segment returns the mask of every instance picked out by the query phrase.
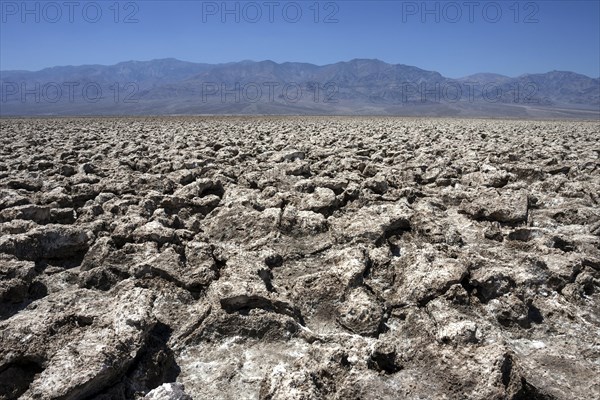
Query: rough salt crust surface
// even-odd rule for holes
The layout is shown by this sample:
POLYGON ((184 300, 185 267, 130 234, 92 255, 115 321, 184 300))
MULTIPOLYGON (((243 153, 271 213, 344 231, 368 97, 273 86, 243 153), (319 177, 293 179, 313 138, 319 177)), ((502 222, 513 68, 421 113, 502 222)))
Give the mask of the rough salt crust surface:
POLYGON ((599 396, 600 340, 600 134, 597 122, 376 118, 263 117, 229 118, 172 117, 162 118, 2 119, 0 139, 0 398, 47 399, 399 399, 587 399, 599 396))

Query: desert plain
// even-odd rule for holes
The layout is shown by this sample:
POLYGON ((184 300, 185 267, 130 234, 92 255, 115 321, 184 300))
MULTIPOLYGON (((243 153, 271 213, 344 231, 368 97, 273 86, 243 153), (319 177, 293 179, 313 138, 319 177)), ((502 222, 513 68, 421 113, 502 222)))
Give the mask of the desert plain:
POLYGON ((600 397, 600 131, 599 121, 525 121, 521 120, 361 117, 144 117, 135 118, 1 118, 0 125, 0 399, 483 399, 590 399, 600 397))

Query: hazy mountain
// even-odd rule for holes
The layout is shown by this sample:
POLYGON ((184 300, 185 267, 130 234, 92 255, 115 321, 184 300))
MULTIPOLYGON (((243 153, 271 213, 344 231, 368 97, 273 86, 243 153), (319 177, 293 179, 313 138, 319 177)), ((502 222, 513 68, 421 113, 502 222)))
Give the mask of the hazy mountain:
POLYGON ((177 60, 173 58, 148 61, 128 61, 109 66, 98 65, 64 66, 53 67, 34 72, 26 71, 0 71, 0 77, 2 81, 37 82, 44 84, 50 82, 96 82, 100 84, 119 82, 137 82, 143 88, 165 83, 176 82, 187 78, 213 67, 215 65, 194 63, 177 60))
POLYGON ((539 95, 543 97, 548 97, 554 102, 562 104, 600 105, 600 100, 599 79, 595 79, 582 75, 571 72, 563 71, 552 71, 544 74, 528 74, 521 76, 516 79, 518 83, 524 86, 526 84, 532 84, 539 88, 539 95))
POLYGON ((354 114, 452 116, 593 118, 600 118, 600 80, 571 72, 554 71, 541 74, 528 74, 513 78, 493 73, 481 73, 458 79, 446 78, 439 73, 401 64, 389 64, 379 60, 358 59, 321 66, 306 63, 262 61, 245 61, 222 64, 200 64, 171 59, 147 61, 129 61, 110 66, 94 65, 53 67, 37 71, 0 71, 0 115, 54 115, 233 114, 354 114))

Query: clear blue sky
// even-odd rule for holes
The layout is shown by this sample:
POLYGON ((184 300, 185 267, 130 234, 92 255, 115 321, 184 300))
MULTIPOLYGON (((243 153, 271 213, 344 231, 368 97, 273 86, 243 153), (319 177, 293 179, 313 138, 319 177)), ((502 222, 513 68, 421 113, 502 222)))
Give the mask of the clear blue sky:
POLYGON ((72 5, 64 5, 65 0, 28 2, 25 10, 21 1, 0 0, 2 7, 0 35, 0 69, 18 69, 35 70, 58 65, 109 64, 130 60, 146 60, 171 57, 194 62, 218 63, 245 60, 303 61, 321 65, 356 58, 376 58, 392 63, 401 63, 439 72, 446 76, 455 78, 478 72, 493 72, 514 76, 529 72, 546 72, 552 70, 569 70, 595 77, 600 76, 600 1, 473 1, 466 6, 466 0, 431 2, 413 1, 319 1, 319 14, 315 14, 314 1, 276 1, 236 2, 227 2, 232 14, 223 13, 222 1, 119 1, 119 14, 115 13, 115 0, 73 0, 72 5), (297 22, 293 22, 299 9, 302 14, 297 22), (328 24, 323 21, 333 13, 328 24), (129 15, 131 24, 124 22, 129 15))

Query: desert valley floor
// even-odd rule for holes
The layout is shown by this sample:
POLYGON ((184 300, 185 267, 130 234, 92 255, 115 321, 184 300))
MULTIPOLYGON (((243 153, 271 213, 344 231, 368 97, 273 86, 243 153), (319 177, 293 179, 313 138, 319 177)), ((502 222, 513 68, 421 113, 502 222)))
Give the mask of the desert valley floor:
POLYGON ((339 117, 159 117, 155 118, 1 119, 0 140, 0 398, 7 399, 418 399, 588 399, 600 397, 600 128, 598 121, 532 121, 339 117))

